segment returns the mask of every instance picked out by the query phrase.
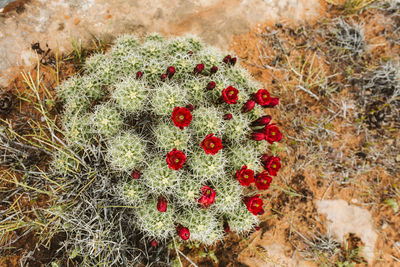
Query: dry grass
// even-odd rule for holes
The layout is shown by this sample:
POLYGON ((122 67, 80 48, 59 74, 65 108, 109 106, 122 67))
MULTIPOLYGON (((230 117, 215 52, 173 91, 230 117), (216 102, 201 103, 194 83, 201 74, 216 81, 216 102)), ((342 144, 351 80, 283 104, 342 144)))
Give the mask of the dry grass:
MULTIPOLYGON (((246 62, 252 73, 264 81, 272 93, 280 96, 281 104, 278 112, 271 113, 280 120, 285 133, 287 148, 277 154, 288 160, 284 163, 287 167, 276 183, 275 192, 271 192, 270 202, 277 219, 272 224, 278 225, 268 230, 282 233, 294 251, 301 251, 303 256, 323 266, 351 266, 363 261, 360 255, 361 247, 350 248, 343 244, 339 244, 330 237, 316 211, 313 200, 342 198, 348 201, 355 199, 370 211, 376 219, 375 223, 378 229, 384 222, 399 225, 395 217, 398 213, 398 186, 396 181, 400 174, 398 165, 399 135, 399 126, 396 120, 399 109, 397 87, 398 46, 397 41, 398 13, 393 3, 383 5, 377 1, 348 1, 329 3, 336 6, 336 13, 314 24, 299 25, 283 22, 265 26, 261 31, 236 39, 236 51, 246 62), (284 191, 285 187, 294 188, 296 202, 284 191), (384 102, 371 109, 375 97, 384 102), (392 88, 388 95, 378 92, 385 92, 386 88, 392 88), (369 117, 374 117, 372 129, 369 117), (300 174, 303 185, 296 179, 300 174), (246 43, 246 50, 239 48, 246 43), (308 218, 301 219, 302 213, 308 218), (391 58, 385 61, 380 57, 391 58)), ((386 252, 380 256, 387 263, 392 263, 398 255, 391 245, 380 243, 376 249, 386 252)), ((387 234, 398 236, 395 227, 388 227, 380 233, 380 238, 388 242, 387 234)))

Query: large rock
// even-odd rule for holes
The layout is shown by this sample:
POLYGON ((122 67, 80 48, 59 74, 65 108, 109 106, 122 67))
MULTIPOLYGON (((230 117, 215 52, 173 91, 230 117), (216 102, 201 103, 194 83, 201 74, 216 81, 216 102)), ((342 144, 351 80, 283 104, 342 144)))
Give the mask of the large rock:
POLYGON ((338 199, 336 200, 325 200, 317 201, 318 212, 326 215, 328 229, 339 242, 343 242, 346 235, 352 233, 359 237, 365 245, 362 252, 364 256, 371 265, 374 258, 374 249, 377 238, 377 234, 374 229, 374 223, 371 215, 368 210, 353 205, 349 205, 345 200, 338 199))
POLYGON ((274 267, 278 266, 293 267, 312 267, 317 265, 310 262, 307 262, 301 259, 298 254, 287 255, 286 251, 290 251, 291 250, 274 238, 272 233, 267 232, 263 234, 259 231, 253 235, 256 235, 249 244, 247 248, 242 251, 238 257, 238 261, 248 266, 253 267, 274 267))
POLYGON ((105 33, 116 35, 123 33, 134 33, 139 34, 158 31, 166 35, 181 35, 188 33, 199 35, 206 42, 227 49, 233 35, 246 32, 258 23, 278 19, 282 17, 289 17, 294 20, 299 19, 316 17, 320 8, 319 0, 218 0, 155 0, 149 1, 125 0, 31 0, 22 8, 0 15, 0 85, 5 85, 10 74, 20 71, 14 67, 22 65, 29 65, 35 61, 35 56, 31 48, 32 43, 40 42, 43 46, 47 43, 53 50, 58 47, 61 52, 71 50, 72 36, 77 40, 88 41, 92 35, 101 37, 105 33))

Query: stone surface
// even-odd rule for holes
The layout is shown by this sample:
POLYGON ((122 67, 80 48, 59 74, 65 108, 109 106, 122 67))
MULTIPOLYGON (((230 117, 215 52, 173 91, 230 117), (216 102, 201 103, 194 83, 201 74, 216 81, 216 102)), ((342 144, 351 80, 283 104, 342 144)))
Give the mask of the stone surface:
POLYGON ((13 1, 14 0, 0 0, 0 9, 4 8, 6 5, 13 1))
POLYGON ((246 249, 242 251, 240 255, 238 256, 238 260, 242 263, 252 267, 274 267, 278 266, 285 267, 312 267, 316 265, 314 264, 303 260, 296 254, 288 256, 286 252, 292 250, 282 245, 283 241, 278 239, 274 238, 273 234, 266 232, 264 235, 259 231, 246 249))
POLYGON ((339 242, 343 242, 346 234, 353 233, 360 238, 365 245, 363 249, 363 254, 370 264, 371 264, 374 258, 374 249, 377 238, 377 234, 374 229, 374 223, 371 215, 368 210, 353 205, 349 205, 346 201, 339 199, 335 200, 325 200, 317 201, 318 212, 326 215, 328 229, 339 242))
POLYGON ((259 23, 284 17, 288 17, 294 20, 317 17, 320 7, 319 0, 195 0, 155 0, 149 1, 125 0, 30 0, 23 8, 5 13, 0 14, 0 85, 5 85, 9 77, 17 71, 16 67, 22 65, 29 65, 35 61, 35 54, 30 48, 33 43, 40 42, 42 48, 46 44, 54 50, 58 47, 61 52, 67 51, 72 48, 72 39, 87 41, 93 36, 100 37, 105 34, 118 35, 124 33, 144 34, 150 32, 159 32, 165 35, 183 35, 187 33, 195 34, 201 37, 204 41, 222 48, 227 48, 232 38, 236 34, 244 33, 259 23))

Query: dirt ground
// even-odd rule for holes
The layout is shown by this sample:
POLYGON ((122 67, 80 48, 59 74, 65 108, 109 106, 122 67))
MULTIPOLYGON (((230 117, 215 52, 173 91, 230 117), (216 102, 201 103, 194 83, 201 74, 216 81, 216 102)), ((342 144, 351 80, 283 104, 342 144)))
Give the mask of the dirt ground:
MULTIPOLYGON (((389 12, 376 9, 368 9, 354 15, 345 14, 343 8, 324 2, 298 1, 295 9, 286 8, 296 1, 259 1, 255 4, 248 1, 203 1, 181 6, 179 19, 169 17, 174 8, 158 11, 157 5, 147 6, 143 3, 131 2, 133 7, 144 11, 141 17, 133 17, 129 11, 118 13, 123 4, 119 2, 113 6, 101 1, 87 1, 82 4, 90 15, 93 8, 101 8, 104 21, 111 20, 109 32, 115 33, 132 32, 140 34, 153 31, 159 31, 167 35, 179 35, 189 32, 200 35, 207 42, 232 51, 239 56, 240 63, 275 96, 280 97, 279 109, 268 110, 284 133, 284 140, 275 148, 282 161, 283 167, 271 187, 264 195, 266 211, 259 228, 242 238, 230 232, 224 242, 209 248, 181 247, 182 252, 199 266, 398 266, 400 262, 400 219, 397 205, 400 201, 399 132, 396 123, 378 127, 369 125, 360 118, 372 113, 359 104, 365 100, 359 93, 364 78, 374 69, 389 59, 397 61, 400 50, 396 28, 400 27, 400 20, 389 12), (365 53, 361 56, 349 55, 335 50, 330 30, 339 24, 335 17, 344 14, 347 22, 361 25, 366 40, 365 53), (121 27, 116 24, 122 20, 132 26, 121 27)), ((65 16, 39 24, 44 28, 24 39, 18 39, 21 47, 13 47, 6 51, 22 50, 29 54, 33 53, 29 45, 34 42, 48 43, 50 49, 55 50, 57 38, 49 38, 50 32, 54 32, 57 25, 64 24, 60 37, 68 39, 67 29, 88 38, 86 25, 94 25, 98 32, 104 25, 92 23, 99 17, 80 14, 69 15, 67 11, 65 16)), ((12 26, 21 18, 27 23, 32 19, 29 10, 37 13, 43 3, 33 1, 25 6, 21 13, 16 7, 0 19, 12 26)), ((31 60, 20 61, 25 52, 19 54, 11 52, 1 70, 15 70, 16 65, 22 63, 27 65, 31 60)), ((16 266, 19 258, 14 255, 0 261, 5 266, 16 266)), ((68 62, 63 69, 65 78, 74 72, 73 62, 68 62)), ((9 86, 9 90, 20 90, 23 86, 16 78, 9 86)), ((0 45, 9 37, 0 29, 0 45)), ((68 41, 64 41, 64 50, 70 49, 68 41)), ((53 8, 64 5, 63 1, 58 1, 53 8)), ((48 88, 55 87, 49 77, 48 88)), ((191 266, 189 262, 181 258, 185 266, 191 266)), ((29 241, 24 249, 30 250, 29 241)), ((49 69, 47 77, 53 75, 49 69)), ((42 45, 43 50, 49 49, 42 45)))
MULTIPOLYGON (((231 47, 243 60, 254 76, 265 83, 268 88, 282 100, 280 112, 276 113, 278 124, 286 130, 286 143, 280 154, 287 166, 276 183, 282 188, 291 188, 302 196, 295 196, 277 189, 269 192, 271 212, 265 214, 267 237, 263 240, 264 233, 255 233, 250 238, 253 249, 246 249, 238 258, 250 266, 264 266, 259 262, 264 257, 253 253, 260 245, 273 263, 265 264, 287 266, 313 266, 312 262, 331 264, 348 261, 359 265, 382 266, 396 266, 399 262, 399 230, 398 209, 384 204, 394 196, 395 202, 399 201, 399 194, 392 195, 398 185, 400 176, 398 162, 399 130, 386 132, 382 129, 361 129, 357 122, 359 110, 357 103, 359 86, 346 75, 346 67, 371 69, 382 63, 382 59, 388 58, 398 60, 398 45, 391 42, 393 30, 388 25, 393 22, 380 11, 364 11, 361 16, 351 16, 349 21, 362 24, 368 45, 368 57, 361 63, 334 62, 322 37, 327 30, 328 20, 322 19, 316 22, 294 23, 289 20, 282 23, 267 23, 245 35, 235 37, 231 47), (350 260, 348 252, 352 242, 355 238, 359 251, 359 258, 350 260), (332 77, 330 83, 342 84, 331 93, 320 83, 327 77, 332 77), (328 129, 334 131, 325 136, 315 128, 321 122, 328 122, 328 129), (343 253, 334 252, 334 245, 330 243, 332 251, 327 250, 331 238, 340 243, 335 247, 343 253), (298 92, 301 85, 313 89, 308 92, 298 92), (283 251, 285 256, 276 256, 275 251, 283 251), (316 251, 325 246, 325 253, 316 251), (383 153, 377 157, 377 150, 383 153), (336 114, 329 118, 328 113, 336 114), (268 42, 270 46, 263 45, 268 42)), ((336 10, 330 5, 331 12, 328 17, 335 17, 336 10)))

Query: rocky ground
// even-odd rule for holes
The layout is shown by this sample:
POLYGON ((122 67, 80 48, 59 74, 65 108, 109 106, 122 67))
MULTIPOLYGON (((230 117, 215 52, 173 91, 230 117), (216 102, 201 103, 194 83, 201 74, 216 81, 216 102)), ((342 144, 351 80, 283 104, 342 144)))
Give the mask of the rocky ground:
MULTIPOLYGON (((12 93, 13 87, 20 88, 19 73, 24 68, 29 69, 37 58, 43 58, 54 51, 65 52, 73 50, 73 43, 89 46, 93 40, 113 37, 122 33, 143 34, 156 31, 168 36, 182 35, 189 33, 199 35, 206 42, 225 49, 229 49, 239 56, 241 63, 276 96, 280 97, 280 108, 272 114, 284 133, 285 139, 274 151, 281 157, 284 167, 264 198, 269 199, 260 229, 242 238, 230 233, 224 243, 210 248, 181 246, 182 252, 199 266, 396 266, 400 264, 400 226, 399 213, 400 189, 399 90, 398 61, 400 36, 397 32, 400 26, 399 10, 394 0, 387 5, 356 5, 367 1, 349 1, 355 4, 350 6, 333 1, 266 1, 208 1, 151 1, 105 1, 101 0, 63 1, 42 1, 17 1, 4 7, 0 16, 0 83, 12 93), (383 88, 380 92, 373 88, 383 88)), ((22 257, 8 252, 0 261, 5 266, 15 266, 22 257)), ((191 266, 190 262, 182 258, 183 265, 191 266)), ((73 68, 64 68, 73 73, 73 68)))

